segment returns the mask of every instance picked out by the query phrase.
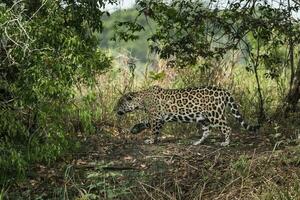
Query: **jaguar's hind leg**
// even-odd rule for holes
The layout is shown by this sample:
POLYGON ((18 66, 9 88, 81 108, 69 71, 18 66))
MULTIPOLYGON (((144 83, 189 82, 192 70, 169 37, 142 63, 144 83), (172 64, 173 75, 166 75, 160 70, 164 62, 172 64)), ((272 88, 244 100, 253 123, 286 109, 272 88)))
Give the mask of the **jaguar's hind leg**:
POLYGON ((209 125, 207 126, 202 126, 203 134, 201 138, 197 141, 193 142, 193 145, 198 145, 204 142, 204 140, 208 137, 210 133, 210 129, 211 129, 209 125))
POLYGON ((221 123, 220 121, 219 127, 218 127, 224 135, 225 137, 225 141, 221 143, 221 146, 225 146, 229 145, 230 141, 231 128, 227 125, 226 121, 222 121, 221 123))
POLYGON ((198 125, 197 123, 198 130, 201 125, 202 127, 203 134, 202 137, 197 141, 193 142, 193 145, 198 145, 204 142, 205 139, 210 135, 211 127, 209 122, 206 118, 206 120, 204 120, 198 123, 198 125))

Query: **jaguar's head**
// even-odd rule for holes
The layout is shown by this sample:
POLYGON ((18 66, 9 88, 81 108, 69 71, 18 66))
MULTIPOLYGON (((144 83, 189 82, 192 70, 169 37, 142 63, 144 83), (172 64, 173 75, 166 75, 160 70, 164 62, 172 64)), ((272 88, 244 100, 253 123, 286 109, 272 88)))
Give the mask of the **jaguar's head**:
POLYGON ((142 103, 141 99, 137 93, 131 92, 122 96, 118 101, 114 110, 116 111, 119 116, 123 115, 126 113, 131 112, 135 110, 142 109, 142 103))

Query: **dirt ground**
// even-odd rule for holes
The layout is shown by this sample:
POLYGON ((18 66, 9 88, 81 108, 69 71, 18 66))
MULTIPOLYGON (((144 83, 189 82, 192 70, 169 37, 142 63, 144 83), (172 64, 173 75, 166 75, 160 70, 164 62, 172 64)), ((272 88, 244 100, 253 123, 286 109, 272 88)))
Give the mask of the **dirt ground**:
POLYGON ((257 134, 241 133, 236 131, 232 133, 230 146, 221 147, 219 143, 223 141, 221 134, 212 134, 203 145, 194 146, 190 143, 196 139, 196 135, 177 137, 168 136, 163 138, 159 144, 147 145, 142 142, 147 133, 143 133, 137 136, 128 135, 109 137, 105 134, 94 135, 85 138, 81 149, 76 153, 68 154, 62 159, 48 166, 42 165, 36 165, 31 168, 30 178, 10 188, 10 199, 277 199, 300 198, 300 146, 293 140, 289 141, 286 137, 274 139, 267 134, 257 134))

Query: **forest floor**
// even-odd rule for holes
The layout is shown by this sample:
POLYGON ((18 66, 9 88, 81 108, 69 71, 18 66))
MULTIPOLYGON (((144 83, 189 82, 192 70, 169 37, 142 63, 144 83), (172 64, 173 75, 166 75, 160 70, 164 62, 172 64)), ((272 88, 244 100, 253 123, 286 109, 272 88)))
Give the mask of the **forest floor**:
POLYGON ((14 199, 291 199, 300 199, 300 150, 299 141, 281 136, 275 139, 266 134, 249 134, 245 132, 233 131, 230 145, 222 148, 219 143, 224 139, 221 134, 212 134, 203 145, 194 146, 190 143, 197 139, 196 134, 189 136, 174 137, 170 136, 163 138, 159 144, 147 145, 142 142, 146 132, 136 136, 118 136, 112 137, 105 134, 94 135, 80 139, 84 140, 82 147, 78 152, 67 154, 61 159, 47 166, 39 164, 31 167, 29 178, 9 188, 9 198, 14 199))

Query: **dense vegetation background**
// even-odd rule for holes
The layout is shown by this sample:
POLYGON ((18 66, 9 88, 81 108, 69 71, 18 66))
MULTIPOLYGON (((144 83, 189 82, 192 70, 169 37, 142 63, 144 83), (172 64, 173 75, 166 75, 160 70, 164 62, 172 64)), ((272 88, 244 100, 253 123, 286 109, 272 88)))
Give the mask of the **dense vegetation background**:
POLYGON ((110 13, 104 10, 106 5, 119 3, 117 0, 100 0, 84 1, 78 0, 54 1, 32 0, 16 1, 0 0, 0 186, 0 198, 65 199, 130 199, 134 198, 159 199, 209 198, 213 196, 220 199, 234 197, 238 194, 245 194, 245 199, 300 199, 299 171, 300 155, 299 139, 300 135, 299 105, 300 91, 300 41, 299 4, 297 0, 276 1, 238 0, 230 2, 202 1, 138 1, 135 8, 110 13), (213 84, 230 90, 240 104, 240 109, 249 122, 262 124, 260 136, 247 138, 233 121, 234 132, 240 132, 229 149, 222 149, 213 143, 193 150, 189 150, 188 134, 196 128, 192 125, 170 124, 164 129, 163 134, 176 139, 162 146, 145 146, 131 138, 128 129, 143 118, 143 113, 129 116, 121 120, 116 118, 113 108, 117 99, 125 92, 144 89, 155 83, 167 88, 178 88, 213 84), (124 160, 116 167, 114 162, 124 160), (181 176, 177 178, 178 170, 182 170, 181 176))

